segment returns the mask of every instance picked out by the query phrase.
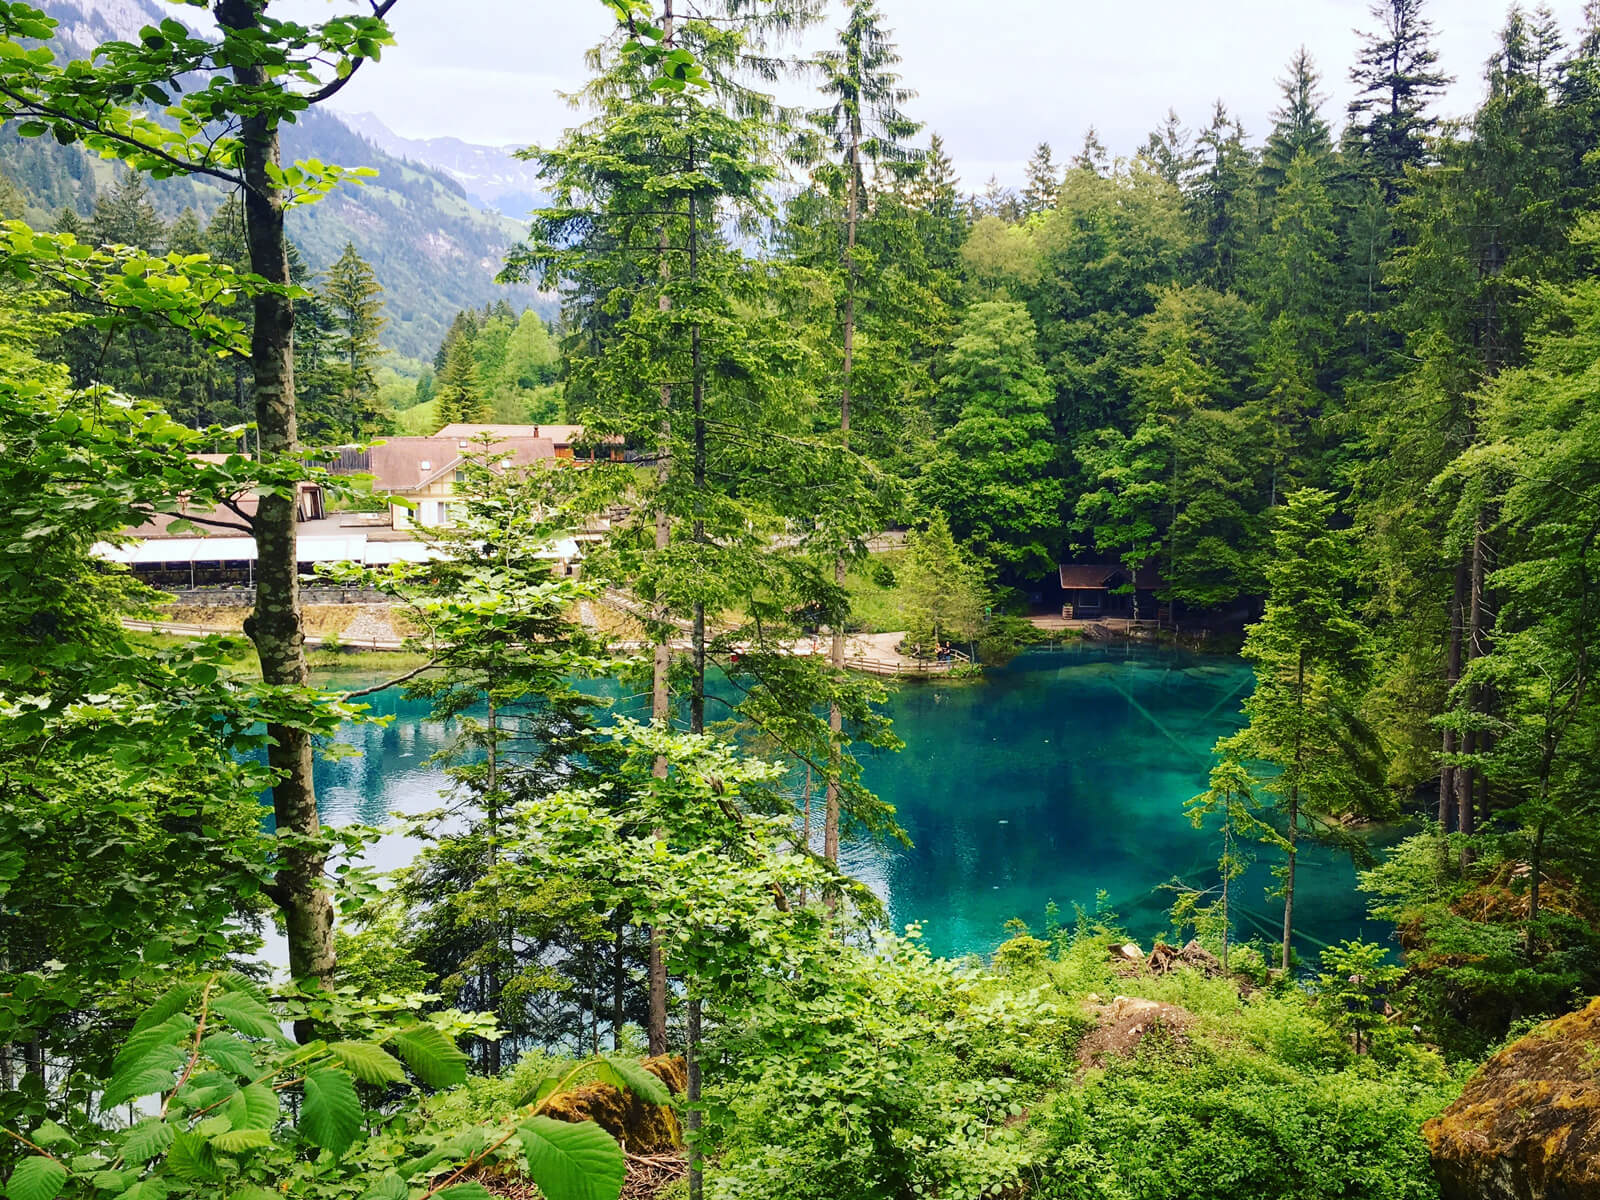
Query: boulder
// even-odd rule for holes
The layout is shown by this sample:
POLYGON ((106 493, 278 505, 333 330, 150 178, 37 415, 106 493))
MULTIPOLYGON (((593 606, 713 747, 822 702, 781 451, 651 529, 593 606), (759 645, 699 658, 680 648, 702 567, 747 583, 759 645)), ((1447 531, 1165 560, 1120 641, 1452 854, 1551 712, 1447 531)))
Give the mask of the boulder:
MULTIPOLYGON (((636 1153, 682 1147, 682 1133, 676 1116, 670 1108, 651 1104, 629 1092, 622 1091, 608 1084, 595 1082, 579 1087, 552 1100, 544 1114, 554 1119, 575 1122, 591 1120, 619 1139, 627 1152, 636 1153)), ((645 1060, 642 1066, 663 1081, 674 1095, 681 1095, 686 1089, 687 1079, 684 1060, 661 1056, 645 1060)))
POLYGON ((1111 947, 1110 953, 1113 960, 1124 962, 1141 963, 1145 960, 1142 949, 1135 943, 1125 943, 1111 947))
POLYGON ((1178 1006, 1134 997, 1118 996, 1109 1004, 1091 1005, 1090 1010, 1096 1021, 1096 1027, 1085 1036, 1078 1048, 1078 1057, 1081 1067, 1100 1068, 1108 1057, 1131 1055, 1148 1035, 1158 1031, 1181 1041, 1194 1020, 1193 1014, 1178 1006))
POLYGON ((1600 1003, 1599 999, 1585 1009, 1541 1026, 1494 1056, 1474 1075, 1456 1102, 1423 1127, 1444 1200, 1600 1200, 1600 1003))

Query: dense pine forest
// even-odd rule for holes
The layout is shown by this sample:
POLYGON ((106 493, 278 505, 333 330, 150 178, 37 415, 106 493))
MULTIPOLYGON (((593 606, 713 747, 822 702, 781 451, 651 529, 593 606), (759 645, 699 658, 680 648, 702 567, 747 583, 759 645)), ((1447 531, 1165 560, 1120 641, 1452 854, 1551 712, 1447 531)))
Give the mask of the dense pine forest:
POLYGON ((1111 156, 1096 133, 1042 128, 1021 189, 961 180, 900 61, 888 4, 865 0, 600 0, 609 22, 564 138, 523 151, 546 190, 521 240, 477 280, 387 287, 353 237, 303 253, 304 214, 374 186, 401 225, 430 208, 390 182, 300 153, 294 139, 358 73, 383 72, 391 0, 291 20, 266 0, 215 0, 203 29, 186 7, 90 53, 26 3, 0 3, 0 1181, 9 1200, 771 1198, 775 1200, 1600 1196, 1600 1006, 1600 748, 1600 274, 1600 4, 1567 29, 1544 8, 1510 7, 1469 117, 1445 120, 1445 87, 1481 64, 1441 62, 1426 0, 1376 0, 1354 63, 1292 57, 1270 129, 1246 130, 1229 108, 1167 117, 1133 156, 1111 156), (1114 570, 1139 635, 1246 662, 1254 680, 1197 793, 1169 814, 1207 839, 1206 869, 1171 880, 1164 937, 1135 942, 1109 900, 1014 914, 981 955, 938 958, 851 869, 851 847, 908 844, 902 816, 866 780, 903 746, 855 637, 895 630, 909 688, 971 688, 1052 629, 1071 567, 1114 570), (427 705, 448 787, 389 826, 324 822, 316 773, 364 729, 390 737, 394 696, 427 705), (149 532, 248 544, 248 610, 236 634, 172 623, 172 598, 116 556, 149 532), (1304 856, 1332 848, 1353 861, 1380 939, 1311 943, 1304 856), (308 646, 310 588, 380 609, 401 650, 358 656, 308 646), (448 477, 450 523, 432 529, 376 479, 382 452, 427 441, 413 475, 448 477), (308 563, 309 523, 400 532, 408 508, 416 553, 308 563), (1271 929, 1243 920, 1245 870, 1269 863, 1271 929), (407 865, 380 872, 375 855, 400 838, 407 865), (1326 97, 1348 75, 1355 100, 1338 112, 1326 97))

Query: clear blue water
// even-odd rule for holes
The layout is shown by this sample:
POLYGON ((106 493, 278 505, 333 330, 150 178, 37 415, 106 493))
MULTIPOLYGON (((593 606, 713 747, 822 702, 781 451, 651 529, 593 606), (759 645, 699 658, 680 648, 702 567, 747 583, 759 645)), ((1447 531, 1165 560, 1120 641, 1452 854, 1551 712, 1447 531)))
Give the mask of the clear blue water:
MULTIPOLYGON (((1207 887, 1215 882, 1216 835, 1194 829, 1183 812, 1184 800, 1204 789, 1216 739, 1237 728, 1251 673, 1240 660, 1139 647, 1086 645, 1027 653, 969 684, 908 683, 892 695, 887 707, 906 749, 896 754, 874 754, 865 761, 865 782, 894 806, 913 848, 857 842, 846 846, 845 866, 884 897, 896 925, 918 920, 933 951, 953 955, 990 950, 1003 939, 1006 920, 1019 916, 1039 931, 1051 900, 1070 921, 1074 903, 1093 909, 1101 890, 1130 933, 1146 939, 1166 929, 1172 879, 1207 887)), ((418 812, 435 806, 446 777, 424 760, 448 740, 448 730, 426 720, 426 705, 388 693, 371 698, 375 709, 396 718, 386 727, 351 725, 341 738, 363 753, 318 764, 317 789, 326 822, 382 822, 391 811, 418 812)), ((1349 857, 1310 846, 1301 856, 1297 910, 1306 935, 1299 952, 1313 960, 1321 943, 1359 935, 1382 940, 1389 931, 1367 922, 1349 857)), ((1237 936, 1274 936, 1282 906, 1266 897, 1270 864, 1262 860, 1235 887, 1237 936)), ((403 863, 408 846, 396 836, 382 843, 374 855, 384 866, 403 863)))

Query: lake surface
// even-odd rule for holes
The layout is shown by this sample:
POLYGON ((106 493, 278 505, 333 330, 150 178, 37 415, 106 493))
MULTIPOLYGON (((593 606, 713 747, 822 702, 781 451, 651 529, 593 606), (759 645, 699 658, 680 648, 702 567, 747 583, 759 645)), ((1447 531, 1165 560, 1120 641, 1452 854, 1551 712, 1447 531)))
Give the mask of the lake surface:
MULTIPOLYGON (((867 753, 864 781, 894 806, 914 848, 855 843, 844 848, 845 866, 886 900, 895 923, 923 922, 925 940, 937 954, 987 952, 1005 938, 1004 922, 1019 916, 1040 932, 1051 900, 1070 922, 1075 902, 1093 910, 1100 889, 1127 930, 1145 940, 1167 928, 1174 876, 1199 887, 1214 884, 1218 837, 1192 828, 1182 803, 1205 787, 1215 740, 1239 727, 1252 674, 1240 660, 1140 647, 1084 644, 1063 649, 1030 651, 974 683, 907 682, 886 705, 906 749, 896 754, 867 753)), ((390 692, 371 698, 374 709, 395 717, 387 727, 349 726, 342 738, 364 753, 317 764, 317 787, 325 821, 381 823, 393 811, 418 812, 437 806, 444 770, 424 761, 449 741, 446 728, 426 720, 427 705, 390 692)), ((1298 950, 1312 961, 1322 943, 1355 936, 1383 939, 1388 929, 1367 922, 1349 857, 1309 845, 1301 854, 1296 908, 1307 935, 1298 950)), ((1262 860, 1234 885, 1236 937, 1275 936, 1282 905, 1265 897, 1271 863, 1262 860)), ((401 865, 409 852, 404 840, 392 836, 374 852, 381 865, 401 865)))

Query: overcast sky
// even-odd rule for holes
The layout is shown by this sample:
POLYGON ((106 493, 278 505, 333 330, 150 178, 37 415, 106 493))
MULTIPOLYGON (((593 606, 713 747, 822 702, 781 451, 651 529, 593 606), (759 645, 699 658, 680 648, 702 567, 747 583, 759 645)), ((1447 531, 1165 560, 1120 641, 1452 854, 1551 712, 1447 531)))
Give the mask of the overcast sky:
MULTIPOLYGON (((1309 46, 1323 75, 1327 115, 1338 128, 1351 90, 1346 78, 1359 40, 1354 28, 1371 26, 1365 0, 879 0, 902 54, 904 81, 920 93, 909 113, 943 135, 969 190, 977 190, 991 173, 1015 185, 1036 142, 1049 140, 1061 160, 1076 152, 1090 123, 1113 154, 1131 154, 1172 106, 1190 127, 1202 122, 1219 96, 1243 121, 1251 139, 1260 139, 1280 98, 1275 81, 1298 46, 1309 46)), ((582 83, 584 50, 605 35, 610 20, 598 0, 401 0, 390 18, 399 44, 347 88, 337 102, 350 111, 372 111, 399 134, 412 137, 454 136, 476 143, 526 145, 553 141, 574 116, 556 93, 582 83)), ((1448 115, 1468 112, 1482 94, 1482 67, 1505 20, 1506 0, 1429 0, 1443 67, 1458 79, 1441 107, 1448 115)), ((1549 0, 1566 30, 1576 28, 1584 0, 1549 0)), ((309 16, 328 12, 328 0, 290 0, 274 10, 309 16)), ((826 39, 840 21, 840 3, 809 40, 826 39)))

